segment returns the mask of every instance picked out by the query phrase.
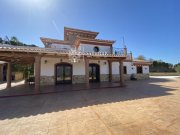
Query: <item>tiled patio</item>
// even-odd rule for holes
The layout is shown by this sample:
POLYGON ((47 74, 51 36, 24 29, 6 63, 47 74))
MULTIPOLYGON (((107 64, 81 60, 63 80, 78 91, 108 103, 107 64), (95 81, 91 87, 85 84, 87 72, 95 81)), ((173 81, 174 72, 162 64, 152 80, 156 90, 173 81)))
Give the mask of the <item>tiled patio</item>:
POLYGON ((30 85, 26 84, 26 86, 24 83, 20 82, 18 85, 14 86, 11 88, 7 89, 5 88, 5 84, 3 84, 4 86, 4 88, 0 90, 0 98, 10 97, 19 96, 25 96, 41 94, 57 93, 60 92, 78 91, 83 90, 89 90, 105 88, 113 88, 120 87, 120 83, 118 82, 110 82, 94 83, 90 83, 88 87, 86 84, 68 84, 50 85, 42 85, 40 89, 40 91, 35 91, 34 86, 35 85, 30 85))
POLYGON ((3 135, 179 135, 180 131, 180 78, 151 78, 153 79, 138 81, 129 81, 126 87, 109 88, 103 89, 105 88, 90 90, 82 90, 78 91, 62 92, 39 95, 17 97, 5 98, 0 98, 0 134, 3 135))

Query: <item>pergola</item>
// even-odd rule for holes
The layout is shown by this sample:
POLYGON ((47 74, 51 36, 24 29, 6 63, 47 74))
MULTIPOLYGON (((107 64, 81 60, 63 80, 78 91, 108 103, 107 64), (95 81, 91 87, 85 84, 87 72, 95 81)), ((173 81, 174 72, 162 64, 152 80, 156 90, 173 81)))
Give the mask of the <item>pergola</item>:
MULTIPOLYGON (((11 86, 11 64, 15 63, 22 64, 33 64, 34 62, 35 70, 35 90, 38 91, 40 90, 40 78, 41 62, 41 58, 44 57, 63 58, 68 58, 69 52, 68 50, 61 50, 50 48, 30 47, 15 46, 7 45, 2 45, 4 44, 0 45, 0 59, 1 61, 5 61, 8 63, 7 74, 7 88, 10 88, 11 86)), ((120 85, 122 86, 124 85, 123 70, 123 61, 126 60, 127 56, 127 49, 125 48, 123 48, 123 52, 125 53, 119 54, 112 54, 100 53, 96 53, 82 52, 81 55, 81 59, 82 57, 85 61, 85 80, 87 85, 89 85, 89 60, 106 60, 108 61, 109 69, 109 81, 112 81, 112 62, 116 62, 115 61, 120 63, 119 69, 120 77, 120 85)))

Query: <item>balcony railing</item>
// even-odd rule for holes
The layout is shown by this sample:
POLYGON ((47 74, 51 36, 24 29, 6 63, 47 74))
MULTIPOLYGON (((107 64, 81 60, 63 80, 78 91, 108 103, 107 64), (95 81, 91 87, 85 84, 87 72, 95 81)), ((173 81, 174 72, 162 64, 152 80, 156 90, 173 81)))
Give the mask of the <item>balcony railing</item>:
POLYGON ((132 53, 127 53, 126 58, 126 60, 132 60, 132 53))
POLYGON ((126 53, 124 48, 114 48, 113 46, 112 54, 119 55, 124 55, 125 57, 126 53))
MULTIPOLYGON (((48 48, 32 47, 16 46, 15 46, 0 44, 0 51, 6 51, 23 52, 34 52, 47 53, 64 54, 69 54, 71 49, 53 48, 48 48)), ((124 48, 114 48, 111 50, 112 49, 105 50, 103 53, 102 51, 98 52, 90 52, 79 50, 78 51, 79 54, 82 55, 96 56, 111 57, 126 57, 127 55, 126 49, 124 48)), ((129 59, 129 56, 128 57, 129 59)))

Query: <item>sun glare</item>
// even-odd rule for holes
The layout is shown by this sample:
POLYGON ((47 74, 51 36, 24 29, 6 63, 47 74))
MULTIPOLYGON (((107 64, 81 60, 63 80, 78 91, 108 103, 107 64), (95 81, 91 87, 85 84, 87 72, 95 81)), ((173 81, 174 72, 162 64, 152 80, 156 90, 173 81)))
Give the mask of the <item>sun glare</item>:
POLYGON ((40 8, 44 9, 48 7, 52 4, 53 0, 17 0, 17 2, 20 6, 21 5, 25 7, 38 8, 39 8, 42 9, 40 8))

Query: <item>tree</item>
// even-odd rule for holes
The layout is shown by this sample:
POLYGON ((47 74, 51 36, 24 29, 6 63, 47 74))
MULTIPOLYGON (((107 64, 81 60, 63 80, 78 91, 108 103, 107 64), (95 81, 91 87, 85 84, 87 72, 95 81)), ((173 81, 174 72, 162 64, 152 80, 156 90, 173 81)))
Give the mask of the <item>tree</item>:
POLYGON ((177 65, 175 68, 176 71, 179 75, 180 73, 180 65, 177 65))
POLYGON ((170 63, 163 62, 162 60, 157 60, 159 61, 155 60, 154 60, 152 65, 150 65, 150 71, 153 72, 175 72, 175 71, 172 64, 170 63))
POLYGON ((18 45, 20 43, 17 37, 13 36, 12 36, 10 40, 10 43, 13 45, 18 45))
POLYGON ((0 43, 3 43, 3 40, 0 36, 0 43))
POLYGON ((139 60, 146 60, 145 56, 141 55, 140 55, 136 58, 139 60))

